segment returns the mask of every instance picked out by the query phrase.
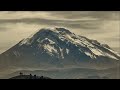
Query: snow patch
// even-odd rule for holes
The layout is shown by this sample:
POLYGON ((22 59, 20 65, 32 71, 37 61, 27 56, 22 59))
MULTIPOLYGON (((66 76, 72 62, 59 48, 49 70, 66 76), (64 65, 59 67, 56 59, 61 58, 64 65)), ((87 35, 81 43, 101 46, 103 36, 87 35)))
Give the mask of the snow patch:
POLYGON ((19 46, 26 45, 30 45, 32 43, 29 42, 29 38, 25 38, 27 39, 23 39, 20 43, 19 46))
POLYGON ((57 53, 57 50, 54 48, 55 47, 48 44, 45 44, 44 47, 44 49, 50 52, 50 53, 54 52, 57 53))
POLYGON ((55 42, 47 38, 46 38, 41 41, 37 41, 39 42, 49 44, 55 44, 55 42))
POLYGON ((63 41, 65 40, 65 38, 61 36, 59 36, 59 39, 63 41))
POLYGON ((67 34, 68 35, 65 35, 66 38, 72 41, 74 41, 74 40, 71 36, 67 34))
POLYGON ((63 50, 64 49, 59 48, 60 50, 62 59, 64 59, 63 50))
POLYGON ((13 51, 13 54, 16 56, 20 56, 20 53, 16 51, 13 51))
POLYGON ((119 54, 116 52, 110 49, 106 48, 107 49, 111 52, 115 54, 120 57, 120 54, 119 54))
POLYGON ((69 53, 69 49, 66 48, 66 51, 68 55, 69 53))
POLYGON ((114 59, 118 60, 120 59, 118 59, 112 55, 111 55, 107 53, 104 54, 109 57, 114 59))
POLYGON ((87 52, 85 52, 86 55, 92 57, 90 58, 95 58, 91 53, 87 52))
POLYGON ((102 56, 103 55, 99 50, 94 48, 90 48, 90 49, 94 54, 98 56, 102 56))

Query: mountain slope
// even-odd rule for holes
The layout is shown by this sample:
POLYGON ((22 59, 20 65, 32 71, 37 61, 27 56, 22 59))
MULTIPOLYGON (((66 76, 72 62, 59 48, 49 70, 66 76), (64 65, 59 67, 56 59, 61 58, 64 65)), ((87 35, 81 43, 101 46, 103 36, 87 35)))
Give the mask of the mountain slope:
POLYGON ((68 30, 64 28, 43 28, 33 35, 27 38, 22 40, 17 44, 5 52, 0 55, 0 67, 14 66, 15 67, 39 67, 43 68, 62 67, 72 66, 91 67, 102 67, 100 68, 115 66, 120 60, 120 55, 118 54, 114 51, 107 45, 106 44, 102 44, 95 40, 91 40, 83 36, 76 35, 68 30))

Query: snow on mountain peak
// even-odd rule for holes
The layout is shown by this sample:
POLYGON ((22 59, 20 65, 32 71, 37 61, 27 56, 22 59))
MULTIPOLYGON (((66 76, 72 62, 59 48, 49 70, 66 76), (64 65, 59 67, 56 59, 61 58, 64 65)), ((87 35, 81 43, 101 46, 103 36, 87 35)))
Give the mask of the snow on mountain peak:
POLYGON ((41 43, 50 44, 55 44, 55 42, 47 38, 46 38, 42 40, 41 39, 41 43))
POLYGON ((113 52, 107 44, 102 44, 100 43, 96 40, 91 40, 83 36, 76 35, 68 30, 69 29, 55 27, 53 28, 43 28, 41 29, 35 34, 30 38, 27 38, 23 40, 19 43, 20 46, 25 45, 32 45, 32 43, 35 44, 35 42, 37 42, 36 44, 39 44, 35 46, 37 46, 41 47, 41 46, 52 55, 54 54, 52 53, 55 53, 62 57, 63 59, 64 57, 64 56, 65 51, 68 55, 73 49, 74 48, 72 47, 77 48, 79 49, 73 52, 83 53, 89 57, 93 59, 97 59, 96 58, 101 56, 106 57, 107 57, 118 60, 117 57, 119 57, 119 55, 113 52), (62 43, 64 44, 61 44, 62 43))
POLYGON ((38 31, 34 34, 30 36, 29 37, 22 40, 19 45, 21 46, 22 45, 27 44, 25 45, 30 45, 32 41, 36 39, 36 38, 40 39, 38 38, 43 37, 53 34, 55 35, 59 35, 62 34, 60 35, 72 34, 70 31, 64 28, 61 28, 56 27, 52 28, 43 28, 38 31))
POLYGON ((52 32, 64 34, 72 34, 68 29, 60 27, 54 27, 52 28, 43 28, 38 31, 38 33, 41 32, 39 33, 43 32, 47 32, 45 33, 49 32, 47 33, 52 32))

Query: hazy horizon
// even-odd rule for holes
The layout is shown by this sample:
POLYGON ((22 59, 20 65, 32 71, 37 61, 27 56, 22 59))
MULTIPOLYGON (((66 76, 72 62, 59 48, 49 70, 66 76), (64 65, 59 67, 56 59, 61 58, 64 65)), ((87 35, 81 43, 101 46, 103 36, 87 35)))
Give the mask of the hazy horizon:
POLYGON ((99 42, 107 44, 112 48, 118 52, 120 53, 119 49, 120 47, 120 27, 119 29, 120 21, 120 12, 118 11, 32 11, 0 11, 0 53, 4 52, 5 51, 10 48, 16 44, 21 40, 29 36, 33 33, 34 33, 38 30, 45 27, 52 27, 56 26, 61 27, 65 27, 69 29, 72 32, 78 35, 81 35, 89 38, 92 39, 98 40, 99 42))

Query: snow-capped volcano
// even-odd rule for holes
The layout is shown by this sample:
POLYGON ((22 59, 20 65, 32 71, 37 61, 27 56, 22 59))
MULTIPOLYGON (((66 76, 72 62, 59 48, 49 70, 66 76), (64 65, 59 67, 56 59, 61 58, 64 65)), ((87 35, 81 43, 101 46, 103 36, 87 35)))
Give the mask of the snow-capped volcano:
POLYGON ((60 56, 57 58, 61 57, 64 58, 64 53, 69 54, 69 50, 70 51, 74 50, 74 48, 78 48, 78 50, 76 50, 80 53, 83 53, 93 59, 97 58, 99 56, 103 56, 117 60, 119 60, 118 58, 120 55, 113 51, 109 46, 105 44, 101 44, 97 41, 95 40, 91 40, 85 37, 76 35, 75 34, 70 32, 69 30, 62 28, 51 28, 53 29, 49 28, 46 28, 42 29, 36 33, 36 34, 29 38, 27 38, 23 40, 19 43, 19 46, 25 45, 27 46, 31 46, 31 47, 35 45, 35 42, 37 46, 35 46, 39 48, 37 49, 42 49, 48 53, 48 54, 52 55, 56 55, 60 56), (101 50, 102 49, 104 50, 101 50))
POLYGON ((109 63, 115 63, 120 60, 120 55, 118 54, 109 47, 108 45, 99 43, 97 40, 92 40, 85 37, 84 36, 76 35, 68 30, 64 28, 45 28, 41 29, 33 35, 20 41, 20 42, 13 47, 7 51, 0 55, 0 60, 3 65, 7 62, 8 64, 10 63, 14 65, 20 65, 24 66, 35 65, 55 65, 59 66, 70 65, 78 65, 82 63, 92 63, 90 62, 97 63, 104 63, 102 64, 109 63))

